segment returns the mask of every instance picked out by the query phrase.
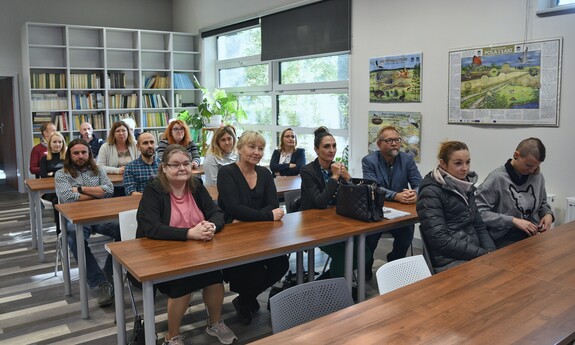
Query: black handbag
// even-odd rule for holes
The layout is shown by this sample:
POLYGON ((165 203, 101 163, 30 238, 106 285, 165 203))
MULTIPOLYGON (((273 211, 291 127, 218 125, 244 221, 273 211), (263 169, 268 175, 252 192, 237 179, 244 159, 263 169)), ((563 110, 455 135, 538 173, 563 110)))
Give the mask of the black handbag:
POLYGON ((385 193, 383 189, 374 181, 366 179, 352 178, 348 184, 342 183, 339 185, 337 198, 336 211, 337 214, 363 221, 372 222, 381 221, 383 218, 383 209, 385 193))

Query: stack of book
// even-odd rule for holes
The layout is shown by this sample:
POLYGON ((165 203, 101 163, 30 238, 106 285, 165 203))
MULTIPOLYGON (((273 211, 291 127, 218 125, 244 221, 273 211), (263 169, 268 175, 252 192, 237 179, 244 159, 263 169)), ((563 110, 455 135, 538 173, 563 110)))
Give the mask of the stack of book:
POLYGON ((174 73, 174 88, 177 89, 194 89, 194 86, 190 79, 188 75, 183 73, 174 73))
POLYGON ((76 94, 72 94, 72 109, 78 109, 76 110, 85 109, 104 109, 103 99, 103 95, 99 93, 87 93, 86 95, 76 94))
POLYGON ((31 94, 31 105, 32 111, 39 110, 63 110, 68 108, 67 99, 66 97, 61 97, 55 93, 45 93, 41 94, 31 94))
POLYGON ((30 79, 31 77, 31 89, 62 89, 66 88, 66 73, 32 73, 30 79))
POLYGON ((152 94, 143 94, 143 107, 148 108, 169 108, 169 105, 166 99, 163 95, 156 93, 152 94))
POLYGON ((138 98, 136 93, 129 95, 117 94, 109 96, 109 105, 108 103, 109 108, 117 109, 138 108, 138 98))
POLYGON ((121 89, 126 88, 126 77, 125 73, 117 72, 111 72, 109 73, 108 74, 108 88, 119 88, 121 89))
POLYGON ((145 89, 166 89, 170 87, 169 77, 165 76, 155 75, 154 76, 146 77, 142 77, 144 78, 143 83, 145 89))
POLYGON ((101 87, 100 79, 100 75, 96 73, 89 74, 70 74, 70 85, 72 89, 100 89, 101 87))

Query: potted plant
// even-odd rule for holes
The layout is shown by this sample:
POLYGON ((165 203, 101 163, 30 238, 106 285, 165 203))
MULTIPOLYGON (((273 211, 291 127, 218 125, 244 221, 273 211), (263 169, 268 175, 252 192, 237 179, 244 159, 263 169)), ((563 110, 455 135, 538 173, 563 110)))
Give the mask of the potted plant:
POLYGON ((222 121, 229 124, 233 121, 239 122, 247 119, 247 115, 238 102, 237 96, 222 89, 215 89, 210 93, 208 89, 201 86, 194 75, 194 86, 202 91, 202 100, 198 107, 199 118, 203 121, 206 127, 219 127, 222 121))

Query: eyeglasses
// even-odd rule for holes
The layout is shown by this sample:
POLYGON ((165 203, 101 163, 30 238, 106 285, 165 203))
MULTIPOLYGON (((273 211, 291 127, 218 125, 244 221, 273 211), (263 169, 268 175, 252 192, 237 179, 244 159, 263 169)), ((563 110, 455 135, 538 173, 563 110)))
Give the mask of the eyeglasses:
POLYGON ((395 142, 396 143, 400 143, 404 140, 401 138, 389 138, 385 139, 379 139, 379 141, 382 141, 386 143, 386 144, 390 144, 395 142))
POLYGON ((172 131, 178 132, 182 132, 186 129, 182 128, 172 128, 172 131))
POLYGON ((179 170, 182 166, 187 169, 187 168, 191 168, 192 164, 190 161, 186 161, 188 162, 177 163, 167 164, 165 165, 173 170, 179 170))

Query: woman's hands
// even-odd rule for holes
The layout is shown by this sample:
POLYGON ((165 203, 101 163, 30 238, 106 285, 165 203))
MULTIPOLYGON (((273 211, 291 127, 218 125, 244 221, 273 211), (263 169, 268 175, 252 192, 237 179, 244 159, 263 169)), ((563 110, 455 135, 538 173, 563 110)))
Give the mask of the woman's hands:
POLYGON ((280 208, 275 208, 277 209, 273 209, 272 211, 274 219, 274 221, 281 220, 283 217, 285 212, 280 208))
POLYGON ((187 239, 199 240, 206 241, 210 241, 213 237, 216 231, 216 227, 215 224, 204 220, 198 224, 194 227, 189 229, 187 233, 187 239))
POLYGON ((339 162, 335 162, 331 164, 330 169, 332 173, 332 174, 331 178, 335 179, 337 181, 340 177, 344 179, 345 181, 349 181, 351 178, 351 176, 347 170, 347 169, 343 163, 339 162))

